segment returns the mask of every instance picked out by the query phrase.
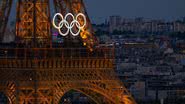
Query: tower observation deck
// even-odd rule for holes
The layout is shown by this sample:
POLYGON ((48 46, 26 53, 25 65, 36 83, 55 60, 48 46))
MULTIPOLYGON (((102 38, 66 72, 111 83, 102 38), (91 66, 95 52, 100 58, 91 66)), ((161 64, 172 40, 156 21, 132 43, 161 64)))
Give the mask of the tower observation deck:
MULTIPOLYGON (((0 54, 0 104, 59 104, 60 101, 64 94, 72 90, 80 92, 87 96, 98 104, 136 104, 136 103, 121 81, 119 80, 114 71, 115 67, 114 52, 114 47, 107 47, 99 46, 94 34, 92 26, 87 14, 83 0, 17 0, 16 15, 16 33, 15 31, 16 38, 14 44, 8 46, 1 43, 0 54), (76 16, 80 13, 84 14, 86 17, 86 24, 83 29, 81 29, 78 36, 74 36, 70 33, 65 36, 60 36, 63 40, 62 45, 54 46, 52 40, 52 34, 57 30, 53 28, 52 22, 51 9, 54 9, 56 13, 60 13, 64 16, 70 13, 76 16), (53 2, 54 8, 51 8, 51 2, 53 2)), ((7 25, 12 5, 13 0, 0 0, 0 40, 2 41, 7 25)), ((80 25, 84 23, 81 16, 77 20, 80 25)), ((68 27, 65 27, 60 29, 61 32, 66 32, 68 27)), ((69 18, 65 20, 71 24, 73 18, 69 18)), ((60 20, 58 17, 56 22, 60 24, 60 20)), ((77 26, 73 30, 76 34, 77 30, 77 26)))

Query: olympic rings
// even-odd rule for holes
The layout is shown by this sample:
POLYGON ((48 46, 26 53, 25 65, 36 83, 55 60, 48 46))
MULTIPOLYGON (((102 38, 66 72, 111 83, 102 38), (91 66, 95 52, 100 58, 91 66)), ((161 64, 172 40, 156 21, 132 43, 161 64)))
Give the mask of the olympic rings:
POLYGON ((81 30, 86 26, 87 22, 85 15, 82 13, 77 14, 76 17, 71 13, 66 14, 66 15, 64 18, 63 15, 60 13, 56 13, 53 18, 53 24, 54 28, 58 29, 58 30, 60 34, 60 35, 65 36, 66 36, 70 33, 74 36, 78 36, 81 30), (84 20, 84 22, 82 26, 81 25, 79 21, 78 20, 79 16, 82 16, 84 20), (61 20, 57 26, 55 23, 55 21, 57 16, 60 17, 61 20), (75 25, 78 29, 77 33, 74 33, 72 29, 73 29, 73 28, 75 25), (61 30, 63 27, 64 25, 67 29, 67 30, 64 34, 61 30), (70 24, 67 20, 67 18, 68 18, 71 17, 72 17, 72 21, 70 24))

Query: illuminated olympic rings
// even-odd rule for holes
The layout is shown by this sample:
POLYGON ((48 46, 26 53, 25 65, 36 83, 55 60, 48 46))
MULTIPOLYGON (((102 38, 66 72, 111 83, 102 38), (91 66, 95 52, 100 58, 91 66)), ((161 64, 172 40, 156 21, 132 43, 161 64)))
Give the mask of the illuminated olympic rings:
POLYGON ((77 14, 76 17, 71 13, 66 14, 66 15, 64 18, 63 15, 60 13, 56 13, 53 18, 53 24, 54 28, 58 29, 58 30, 60 34, 60 35, 65 36, 66 36, 70 33, 74 36, 75 36, 79 35, 80 31, 85 27, 87 22, 86 19, 85 15, 81 13, 77 14), (78 20, 79 16, 82 16, 84 20, 84 22, 82 26, 81 25, 79 21, 78 20), (60 19, 61 17, 61 20, 57 26, 55 23, 57 15, 60 19), (77 33, 74 33, 72 29, 76 24, 77 30, 78 28, 77 33), (67 30, 64 34, 61 30, 63 27, 64 25, 67 29, 67 30), (72 17, 72 21, 69 23, 67 20, 67 18, 70 18, 68 17, 72 17))

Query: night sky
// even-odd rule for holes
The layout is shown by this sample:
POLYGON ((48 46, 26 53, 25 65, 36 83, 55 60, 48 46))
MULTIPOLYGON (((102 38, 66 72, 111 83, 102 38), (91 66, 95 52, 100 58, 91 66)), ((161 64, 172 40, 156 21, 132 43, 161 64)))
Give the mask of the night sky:
MULTIPOLYGON (((120 16, 128 18, 143 17, 151 19, 162 19, 171 20, 178 19, 184 17, 185 17, 185 0, 84 0, 86 7, 88 13, 90 18, 93 23, 100 23, 104 22, 105 19, 112 15, 120 15, 120 16)), ((12 7, 14 13, 10 14, 13 15, 9 18, 15 18, 15 12, 16 8, 15 3, 17 0, 14 0, 14 4, 13 9, 12 7)))
POLYGON ((185 17, 185 0, 83 0, 85 1, 87 10, 89 15, 93 21, 94 22, 101 22, 106 18, 111 15, 120 15, 124 17, 132 18, 139 17, 143 17, 151 19, 164 19, 171 20, 179 18, 185 17))

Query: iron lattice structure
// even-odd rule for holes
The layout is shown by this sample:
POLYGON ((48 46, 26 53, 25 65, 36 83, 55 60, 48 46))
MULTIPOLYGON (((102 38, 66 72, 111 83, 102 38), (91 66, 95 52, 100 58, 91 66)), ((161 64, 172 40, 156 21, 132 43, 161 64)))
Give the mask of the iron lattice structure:
POLYGON ((18 43, 16 44, 26 47, 47 47, 51 46, 51 32, 50 19, 49 0, 19 0, 18 3, 17 8, 17 12, 16 31, 16 38, 18 43))
MULTIPOLYGON (((136 104, 132 97, 123 85, 121 81, 116 77, 114 70, 114 48, 107 47, 103 47, 95 48, 94 46, 97 42, 93 35, 93 30, 89 19, 87 16, 88 24, 82 32, 81 30, 80 36, 76 39, 80 39, 87 48, 51 48, 51 29, 49 5, 49 0, 18 0, 17 11, 16 37, 17 47, 15 48, 8 48, 0 49, 0 92, 3 92, 8 98, 10 104, 58 104, 60 100, 64 94, 71 90, 75 90, 80 92, 86 95, 98 104, 136 104)), ((63 14, 70 12, 74 14, 79 13, 83 13, 87 15, 84 5, 82 0, 54 0, 55 10, 63 14)), ((11 5, 12 1, 5 0, 2 4, 2 7, 8 4, 11 5)), ((1 11, 9 11, 10 7, 6 7, 6 9, 1 9, 1 11)), ((6 27, 7 19, 1 27, 6 27)), ((4 14, 1 17, 5 18, 9 16, 4 14)))

